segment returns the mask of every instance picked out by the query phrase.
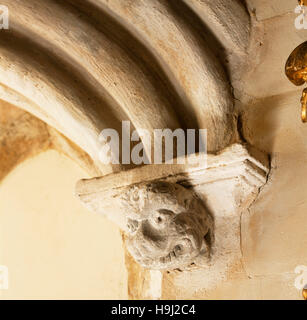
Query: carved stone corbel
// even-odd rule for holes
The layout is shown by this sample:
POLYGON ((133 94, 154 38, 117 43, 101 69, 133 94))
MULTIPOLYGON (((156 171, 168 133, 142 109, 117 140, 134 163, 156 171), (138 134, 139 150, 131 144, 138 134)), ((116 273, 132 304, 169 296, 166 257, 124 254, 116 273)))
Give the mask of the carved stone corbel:
POLYGON ((267 156, 247 146, 236 144, 215 155, 208 155, 207 164, 187 165, 150 165, 98 178, 79 181, 76 188, 78 196, 87 208, 105 215, 119 225, 126 232, 126 241, 128 249, 136 261, 144 267, 151 269, 166 270, 178 269, 182 270, 193 267, 205 268, 212 274, 211 279, 222 277, 226 270, 236 263, 241 258, 240 243, 240 215, 255 199, 261 186, 265 184, 269 168, 267 156))
POLYGON ((179 184, 160 181, 135 185, 128 188, 121 198, 123 208, 127 214, 128 220, 128 226, 127 247, 130 253, 140 265, 147 268, 160 270, 165 269, 170 270, 193 264, 198 258, 209 259, 210 255, 210 245, 213 232, 213 219, 206 209, 203 203, 192 190, 187 189, 179 184))

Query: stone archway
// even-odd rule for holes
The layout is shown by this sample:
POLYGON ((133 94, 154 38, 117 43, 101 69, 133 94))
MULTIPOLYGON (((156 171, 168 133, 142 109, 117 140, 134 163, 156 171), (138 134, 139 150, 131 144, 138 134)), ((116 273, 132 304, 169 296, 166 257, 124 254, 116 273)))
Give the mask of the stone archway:
MULTIPOLYGON (((240 79, 249 45, 250 27, 249 15, 239 0, 226 3, 222 1, 166 1, 154 0, 100 1, 3 0, 10 13, 10 29, 2 32, 0 39, 0 98, 30 112, 66 137, 56 134, 52 143, 79 160, 84 160, 95 179, 78 183, 77 194, 88 207, 103 214, 108 210, 109 218, 124 222, 118 224, 125 230, 129 209, 122 212, 114 199, 119 198, 131 188, 139 188, 141 183, 164 182, 184 190, 204 204, 215 222, 216 229, 212 231, 216 240, 214 246, 207 238, 204 245, 211 247, 214 258, 210 262, 201 260, 197 267, 210 274, 214 283, 226 277, 229 270, 240 263, 240 216, 257 195, 260 187, 265 183, 268 170, 268 160, 266 156, 243 143, 237 131, 237 115, 232 89, 240 90, 240 79), (99 160, 99 133, 107 127, 119 130, 122 120, 129 120, 135 130, 146 129, 151 132, 156 128, 208 129, 209 170, 203 166, 175 167, 169 173, 169 167, 133 167, 102 165, 99 160), (225 232, 230 234, 226 250, 222 237, 225 232), (219 189, 225 190, 225 194, 219 198, 219 189), (227 269, 223 260, 218 259, 227 256, 227 269), (77 147, 72 147, 66 138, 73 142, 77 147)), ((159 275, 146 270, 135 264, 134 260, 126 258, 131 272, 130 293, 133 298, 151 297, 151 285, 159 275)), ((143 141, 145 150, 149 153, 151 146, 143 141)), ((191 256, 188 263, 193 265, 195 256, 191 256)), ((140 189, 147 190, 147 185, 140 189)))

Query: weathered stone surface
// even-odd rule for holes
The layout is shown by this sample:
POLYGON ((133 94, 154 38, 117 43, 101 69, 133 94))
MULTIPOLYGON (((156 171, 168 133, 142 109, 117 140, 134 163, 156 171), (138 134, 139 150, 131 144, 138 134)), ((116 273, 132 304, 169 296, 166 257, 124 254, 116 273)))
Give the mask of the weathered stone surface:
POLYGON ((208 164, 180 165, 151 165, 94 179, 78 181, 76 192, 80 199, 89 209, 104 215, 118 224, 127 233, 127 244, 130 252, 136 261, 147 268, 172 270, 177 269, 185 270, 188 265, 194 264, 197 269, 206 270, 208 277, 207 287, 212 287, 227 276, 227 272, 241 260, 240 239, 240 225, 241 213, 250 205, 257 195, 260 187, 265 184, 268 171, 268 159, 264 154, 254 149, 236 144, 215 155, 208 155, 208 164), (184 255, 176 254, 176 246, 181 244, 184 255))
POLYGON ((202 256, 204 260, 210 256, 210 245, 213 240, 213 220, 205 208, 203 203, 193 192, 177 184, 173 184, 164 182, 154 182, 137 185, 130 188, 122 195, 122 205, 128 217, 128 227, 127 248, 138 263, 147 268, 160 270, 181 268, 189 265, 193 263, 202 256))
POLYGON ((296 0, 279 0, 275 1, 259 0, 247 0, 247 2, 251 10, 254 10, 257 18, 260 21, 282 15, 287 14, 291 14, 294 10, 297 5, 298 5, 298 1, 296 0))
MULTIPOLYGON (((0 40, 1 62, 0 82, 5 88, 0 89, 0 97, 33 113, 66 136, 89 154, 104 174, 112 172, 114 168, 100 165, 98 157, 100 145, 97 137, 103 128, 119 129, 121 120, 130 120, 133 126, 138 129, 143 128, 151 131, 156 128, 215 128, 208 131, 208 150, 213 151, 221 150, 234 140, 235 128, 235 120, 234 105, 230 86, 222 64, 215 55, 216 44, 211 43, 208 37, 200 35, 198 28, 194 29, 196 14, 184 16, 178 13, 175 2, 156 1, 75 1, 3 0, 2 4, 8 6, 10 13, 10 29, 3 33, 0 40)), ((229 40, 242 51, 242 45, 247 39, 247 28, 239 27, 249 21, 247 12, 241 10, 238 16, 236 6, 229 6, 227 15, 232 27, 236 29, 236 36, 232 38, 229 25, 219 20, 218 14, 214 18, 215 24, 220 27, 214 28, 218 42, 229 40)), ((215 13, 219 5, 210 4, 210 10, 215 13)), ((205 35, 211 32, 203 25, 205 35)), ((144 142, 146 151, 151 147, 144 142)))

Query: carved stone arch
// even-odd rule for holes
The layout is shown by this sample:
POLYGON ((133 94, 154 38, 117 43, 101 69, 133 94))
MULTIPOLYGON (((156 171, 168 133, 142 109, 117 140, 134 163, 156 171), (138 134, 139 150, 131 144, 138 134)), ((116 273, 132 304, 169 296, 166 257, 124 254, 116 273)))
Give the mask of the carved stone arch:
MULTIPOLYGON (((188 127, 215 128, 208 131, 208 150, 213 151, 221 149, 233 141, 234 129, 234 112, 230 86, 222 66, 211 47, 211 43, 205 43, 202 35, 192 28, 193 21, 177 14, 173 7, 173 1, 82 1, 45 1, 35 0, 15 1, 7 0, 2 3, 8 6, 10 13, 10 29, 1 35, 1 83, 12 90, 11 93, 1 90, 1 98, 12 102, 12 91, 17 93, 28 100, 27 110, 31 112, 59 130, 82 148, 97 162, 99 145, 97 137, 102 129, 112 127, 117 129, 121 120, 130 120, 135 128, 147 129, 188 127), (134 49, 129 46, 130 40, 136 44, 134 49), (141 53, 142 46, 148 49, 141 53)), ((235 28, 232 51, 241 51, 246 42, 246 29, 235 28)), ((219 21, 215 21, 217 28, 216 36, 221 35, 221 40, 230 36, 230 26, 219 21)), ((234 8, 225 6, 225 10, 232 19, 241 20, 235 14, 236 4, 234 8)), ((214 5, 202 1, 202 6, 214 11, 214 5)), ((20 102, 20 107, 25 107, 24 103, 20 102)), ((200 11, 202 17, 206 10, 200 11)), ((194 0, 189 5, 194 6, 194 0)))
MULTIPOLYGON (((236 129, 236 115, 232 90, 240 74, 249 42, 249 16, 239 0, 228 1, 192 0, 65 0, 1 0, 10 11, 10 29, 0 33, 0 98, 28 111, 59 131, 89 155, 98 178, 77 183, 77 194, 88 208, 108 216, 126 230, 130 213, 123 209, 122 197, 128 190, 136 188, 147 191, 148 186, 161 181, 187 194, 188 199, 197 199, 194 209, 186 208, 189 213, 181 224, 176 224, 172 231, 188 226, 190 231, 198 225, 193 219, 199 215, 199 232, 191 241, 202 239, 189 256, 172 264, 156 263, 168 257, 168 248, 155 253, 154 263, 144 259, 143 251, 138 249, 139 242, 132 248, 131 253, 139 251, 141 264, 147 268, 164 269, 181 267, 185 270, 193 265, 206 271, 214 284, 224 277, 229 269, 240 260, 240 214, 255 198, 258 190, 265 182, 268 171, 268 162, 265 156, 238 141, 236 129), (118 167, 102 165, 99 160, 99 133, 106 128, 113 128, 119 131, 122 120, 129 120, 136 130, 191 128, 208 130, 209 171, 203 164, 196 166, 164 166, 140 167, 125 171, 123 166, 118 167), (205 259, 197 259, 207 245, 210 256, 205 259), (216 241, 212 243, 205 238, 210 228, 216 241)), ((180 201, 171 191, 168 195, 177 207, 180 201)), ((145 149, 148 153, 151 146, 144 141, 145 149)), ((138 236, 141 240, 144 232, 138 236)))

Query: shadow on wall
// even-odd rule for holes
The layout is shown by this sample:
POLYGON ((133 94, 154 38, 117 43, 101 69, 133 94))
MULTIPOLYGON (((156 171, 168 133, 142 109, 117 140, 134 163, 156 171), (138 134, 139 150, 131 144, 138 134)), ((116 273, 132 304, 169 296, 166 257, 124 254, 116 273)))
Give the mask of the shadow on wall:
POLYGON ((127 276, 124 261, 124 252, 120 230, 110 222, 86 210, 73 195, 75 181, 88 175, 72 161, 55 151, 48 151, 26 161, 16 168, 1 182, 0 195, 0 265, 7 265, 9 272, 9 289, 1 291, 0 299, 127 299, 128 292, 127 285, 127 276))

